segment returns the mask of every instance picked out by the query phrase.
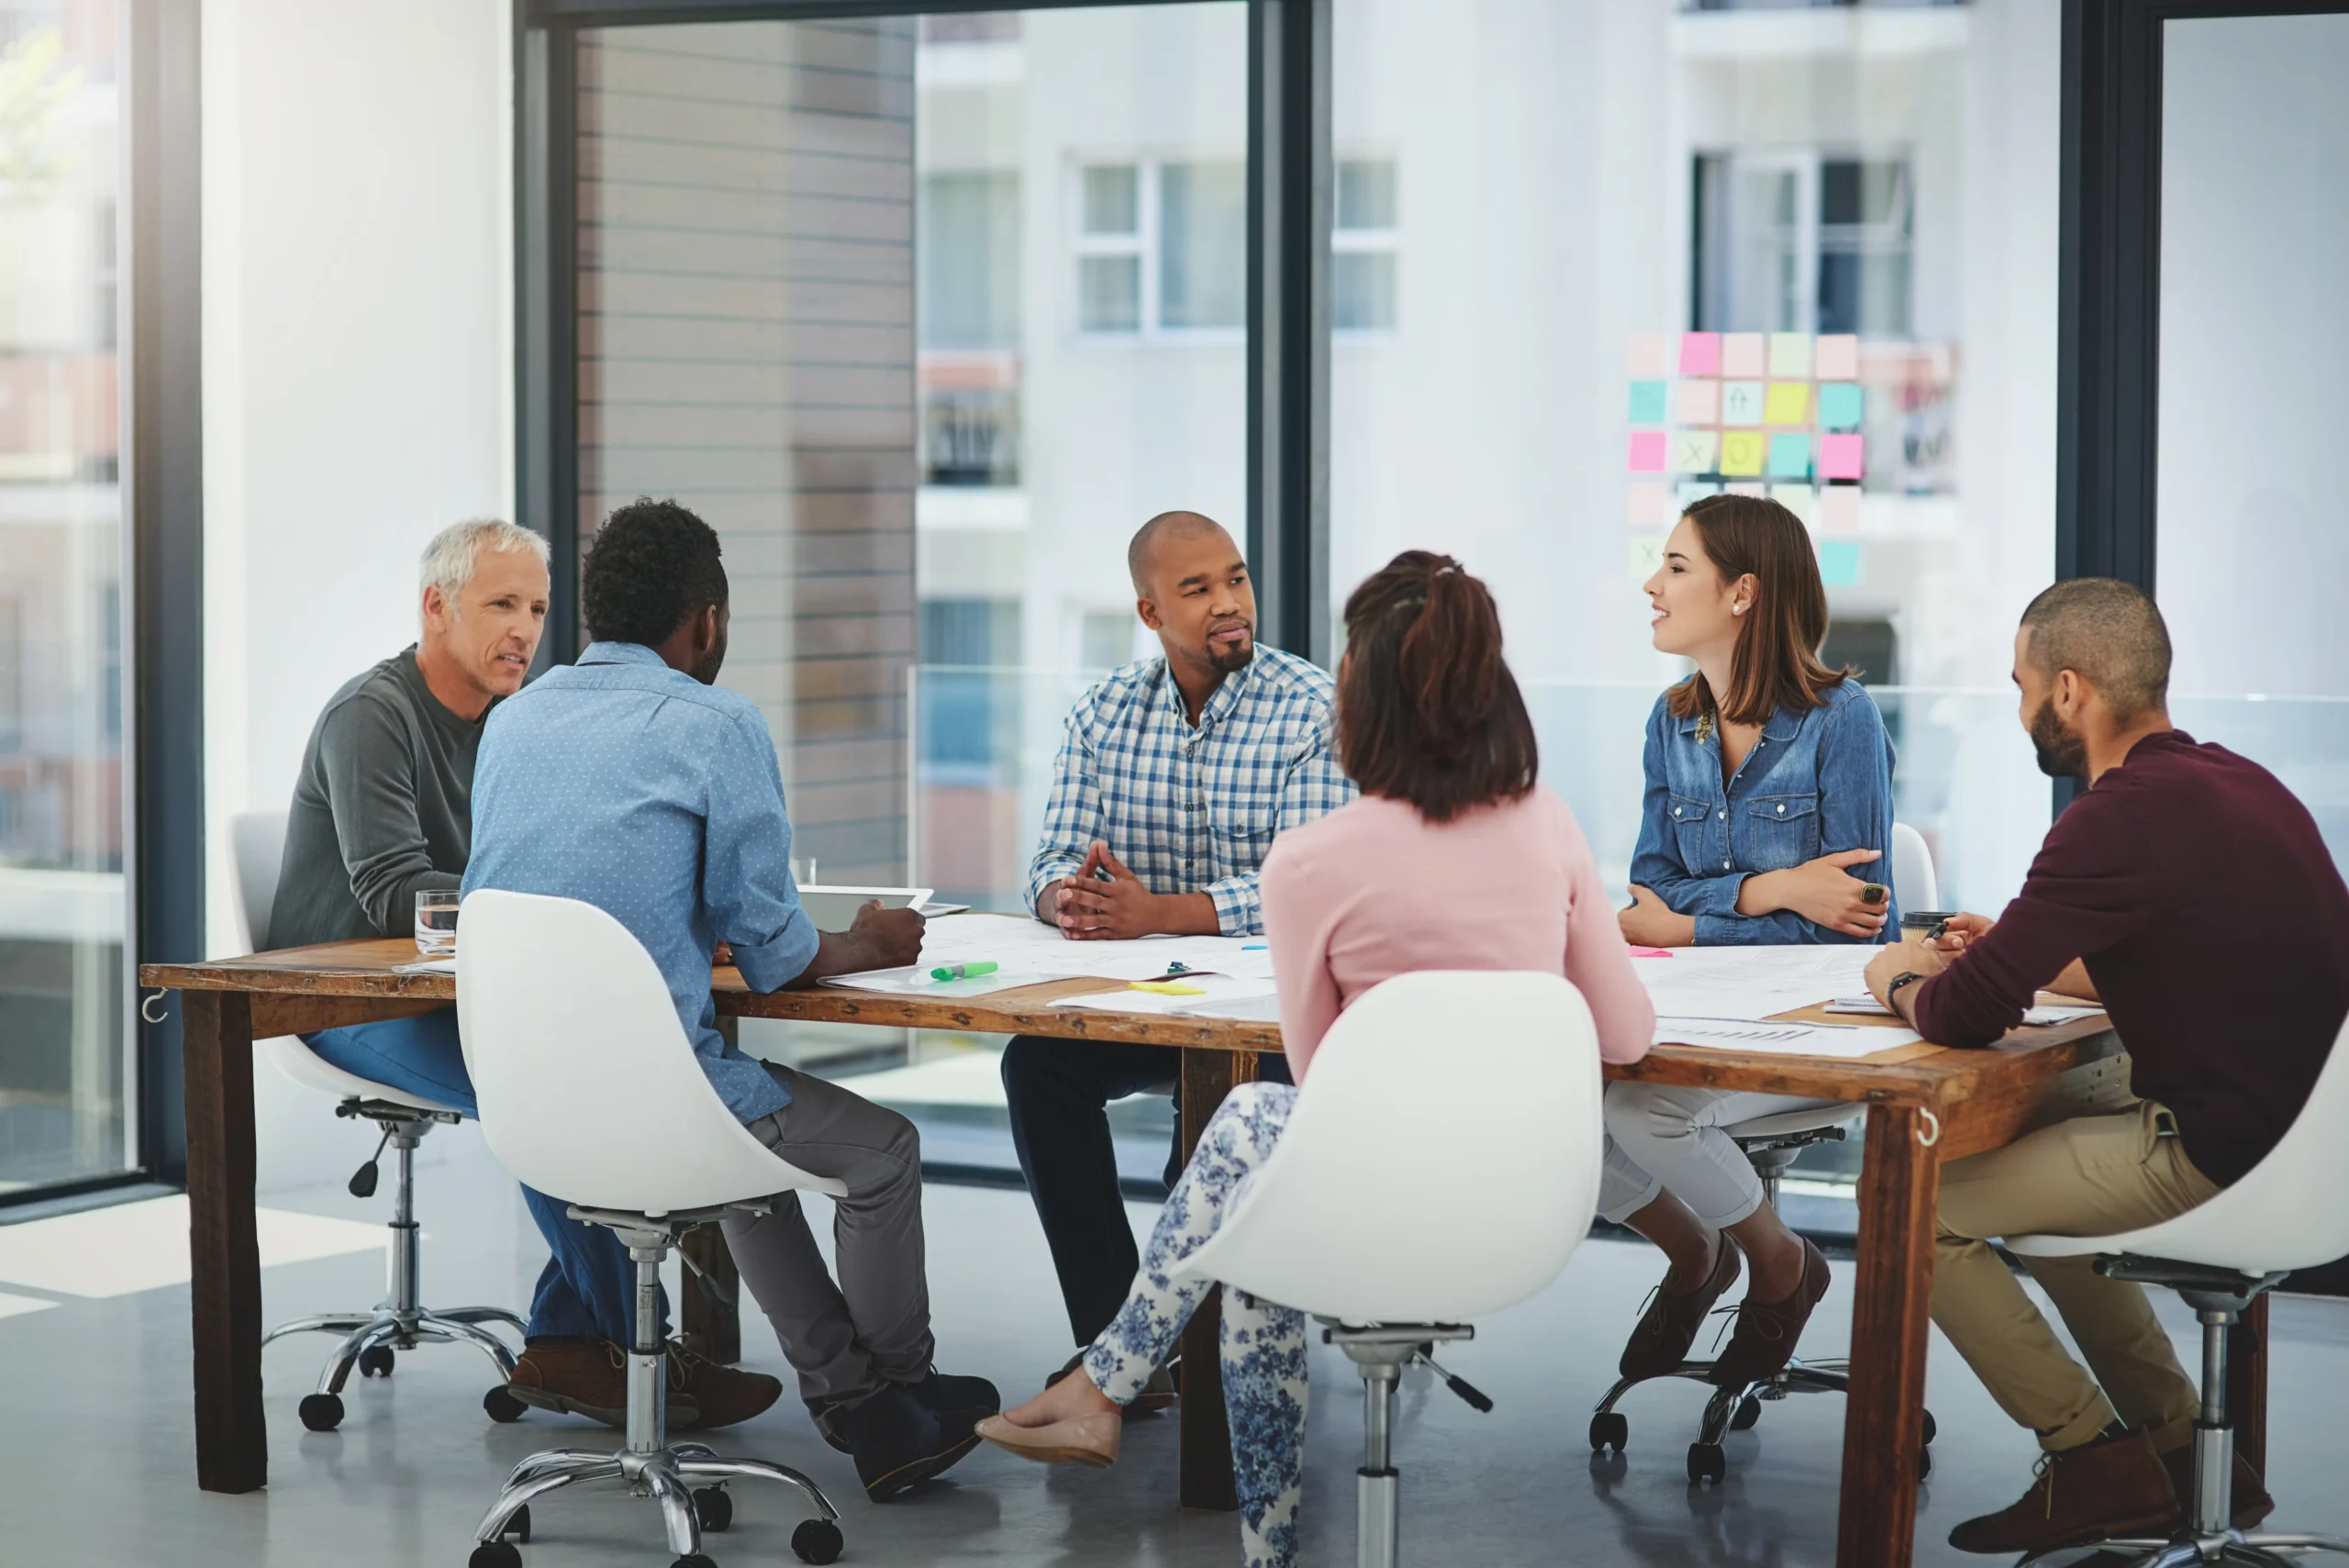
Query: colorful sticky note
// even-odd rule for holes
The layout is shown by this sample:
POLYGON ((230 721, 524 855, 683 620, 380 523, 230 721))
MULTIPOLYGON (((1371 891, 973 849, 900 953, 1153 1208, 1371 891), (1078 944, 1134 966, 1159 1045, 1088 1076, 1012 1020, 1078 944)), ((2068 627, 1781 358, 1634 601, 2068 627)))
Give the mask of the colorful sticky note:
POLYGON ((1764 471, 1768 439, 1759 431, 1731 430, 1723 433, 1719 462, 1720 472, 1725 475, 1760 475, 1764 471))
POLYGON ((1857 379, 1858 372, 1858 339, 1853 335, 1827 335, 1818 338, 1814 363, 1814 374, 1821 381, 1857 379))
POLYGON ((1709 426, 1719 423, 1720 397, 1720 382, 1709 379, 1683 379, 1676 384, 1675 391, 1675 421, 1683 426, 1709 426))
POLYGON ((1730 483, 1724 486, 1725 493, 1758 498, 1766 498, 1767 486, 1760 482, 1730 483))
POLYGON ((1773 377, 1808 379, 1812 373, 1812 338, 1807 333, 1773 333, 1769 339, 1769 374, 1773 377))
POLYGON ((1663 483, 1641 481, 1630 484, 1627 506, 1627 521, 1635 528, 1662 528, 1667 526, 1671 518, 1671 508, 1667 488, 1663 483))
POLYGON ((1683 509, 1699 500, 1721 493, 1723 487, 1717 482, 1684 480, 1678 482, 1675 488, 1675 500, 1678 506, 1683 509))
POLYGON ((1629 562, 1630 575, 1634 581, 1644 583, 1661 569, 1666 539, 1663 535, 1634 535, 1630 539, 1629 562))
POLYGON ((1709 332, 1688 332, 1681 336, 1678 373, 1684 376, 1709 376, 1719 373, 1720 335, 1709 332))
POLYGON ((1791 511, 1808 526, 1812 522, 1815 502, 1815 492, 1809 484, 1773 484, 1768 488, 1768 497, 1791 511))
POLYGON ((1811 459, 1811 438, 1807 434, 1775 434, 1769 437, 1768 473, 1774 478, 1796 479, 1809 477, 1811 459))
POLYGON ((1666 421, 1667 383, 1664 380, 1636 380, 1630 384, 1629 416, 1630 422, 1640 425, 1661 424, 1666 421))
POLYGON ((1830 430, 1856 430, 1862 423, 1865 403, 1862 386, 1847 382, 1828 382, 1819 384, 1818 395, 1820 425, 1830 430))
POLYGON ((1810 384, 1804 382, 1773 382, 1768 384, 1763 422, 1775 426, 1802 426, 1810 423, 1810 384))
POLYGON ((1856 541, 1836 540, 1821 540, 1818 546, 1819 562, 1822 582, 1828 587, 1847 587, 1859 585, 1864 581, 1862 546, 1856 541))
POLYGON ((1721 355, 1721 373, 1724 376, 1761 378, 1765 373, 1765 358, 1764 335, 1757 333, 1725 334, 1721 355))
POLYGON ((1857 530, 1860 521, 1861 489, 1857 485, 1837 484, 1824 487, 1820 491, 1814 515, 1814 525, 1824 532, 1852 532, 1857 530))
POLYGON ((1721 384, 1721 422, 1725 425, 1759 425, 1762 421, 1764 404, 1764 384, 1757 381, 1730 381, 1721 384))
POLYGON ((1633 379, 1656 379, 1669 376, 1671 373, 1669 339, 1664 334, 1633 335, 1630 339, 1627 355, 1627 374, 1633 379))
POLYGON ((1629 466, 1631 473, 1662 473, 1664 469, 1666 451, 1666 439, 1664 431, 1634 431, 1630 438, 1629 466))
POLYGON ((1820 437, 1818 470, 1819 478, 1857 480, 1864 477, 1864 437, 1857 434, 1831 433, 1820 437))
POLYGON ((1715 473, 1720 433, 1709 429, 1679 429, 1672 433, 1670 468, 1673 473, 1697 474, 1715 473))

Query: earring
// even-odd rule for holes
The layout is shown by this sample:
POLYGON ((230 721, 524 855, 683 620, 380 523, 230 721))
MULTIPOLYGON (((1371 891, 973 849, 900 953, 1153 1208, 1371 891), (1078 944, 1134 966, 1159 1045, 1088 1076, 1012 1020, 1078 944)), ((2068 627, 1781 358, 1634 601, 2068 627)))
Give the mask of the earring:
POLYGON ((1735 615, 1742 615, 1746 606, 1742 605, 1736 605, 1732 606, 1732 613, 1735 615))

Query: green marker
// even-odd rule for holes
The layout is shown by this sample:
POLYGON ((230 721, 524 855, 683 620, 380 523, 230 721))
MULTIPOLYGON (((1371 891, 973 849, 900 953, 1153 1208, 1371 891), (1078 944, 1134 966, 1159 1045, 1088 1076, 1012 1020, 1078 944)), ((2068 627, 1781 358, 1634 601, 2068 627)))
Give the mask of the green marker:
POLYGON ((997 972, 998 964, 991 960, 938 967, 930 971, 930 978, 942 982, 964 978, 975 978, 997 972))

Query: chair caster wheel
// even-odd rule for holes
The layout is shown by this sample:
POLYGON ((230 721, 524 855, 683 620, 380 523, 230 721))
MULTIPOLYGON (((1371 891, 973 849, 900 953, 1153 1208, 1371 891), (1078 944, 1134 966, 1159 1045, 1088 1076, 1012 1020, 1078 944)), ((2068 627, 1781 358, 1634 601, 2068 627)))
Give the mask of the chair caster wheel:
POLYGON ((302 1398, 296 1409, 304 1427, 312 1431, 322 1432, 334 1430, 345 1416, 344 1406, 339 1395, 314 1393, 302 1398))
POLYGON ((482 1402, 484 1409, 492 1420, 503 1424, 518 1421, 529 1407, 503 1385, 497 1385, 485 1392, 482 1402))
POLYGON ((362 1377, 391 1377, 395 1367, 395 1355, 391 1347, 379 1345, 362 1351, 356 1363, 362 1377))
POLYGON ((1601 1452, 1611 1447, 1619 1454, 1626 1450, 1628 1439, 1628 1418, 1620 1412, 1608 1411, 1593 1415, 1590 1424, 1588 1436, 1591 1451, 1601 1452))
POLYGON ((522 1561, 520 1551, 512 1544, 504 1540, 478 1544, 469 1558, 468 1568, 520 1568, 522 1561))
POLYGON ((1719 1447, 1692 1442, 1687 1452, 1687 1468, 1688 1478, 1692 1485, 1709 1481, 1720 1484, 1725 1477, 1726 1470, 1725 1455, 1719 1447))
POLYGON ((733 1510, 730 1496, 722 1486, 713 1485, 694 1490, 692 1497, 700 1527, 704 1531, 717 1533, 727 1531, 732 1521, 733 1510))
POLYGON ((1733 1415, 1731 1423, 1731 1430, 1748 1430, 1757 1424, 1762 1413, 1759 1398, 1749 1396, 1742 1401, 1733 1415))
POLYGON ((1920 1483, 1930 1476, 1932 1466, 1931 1450, 1927 1449, 1920 1449, 1918 1463, 1918 1477, 1920 1483))
POLYGON ((529 1508, 526 1504, 512 1515, 500 1531, 501 1540, 510 1537, 516 1544, 527 1544, 530 1538, 531 1523, 529 1508))
POLYGON ((714 1560, 702 1553, 691 1553, 680 1557, 674 1560, 672 1568, 717 1568, 714 1560))
POLYGON ((1934 1441, 1937 1435, 1937 1425, 1933 1417, 1930 1410, 1922 1412, 1922 1442, 1928 1446, 1934 1441))
POLYGON ((839 1558, 844 1547, 843 1536, 836 1522, 824 1519, 807 1519, 796 1529, 791 1540, 792 1549, 801 1561, 813 1564, 829 1564, 839 1558))

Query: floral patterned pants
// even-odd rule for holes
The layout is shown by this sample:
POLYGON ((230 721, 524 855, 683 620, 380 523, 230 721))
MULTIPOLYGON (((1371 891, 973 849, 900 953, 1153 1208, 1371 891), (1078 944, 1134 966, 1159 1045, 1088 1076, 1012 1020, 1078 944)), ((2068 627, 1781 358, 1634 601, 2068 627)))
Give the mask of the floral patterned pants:
MULTIPOLYGON (((1273 1149, 1294 1106, 1297 1090, 1284 1084, 1252 1083, 1237 1086, 1211 1119, 1192 1159, 1169 1195, 1123 1308, 1085 1353, 1085 1371, 1107 1396, 1122 1405, 1135 1398, 1169 1351, 1212 1283, 1195 1279, 1174 1282, 1170 1271, 1213 1235, 1273 1149)), ((1298 1559, 1297 1518, 1301 1494, 1301 1451, 1308 1389, 1304 1314, 1227 1289, 1222 1303, 1221 1372, 1230 1417, 1247 1568, 1290 1568, 1298 1559)))

